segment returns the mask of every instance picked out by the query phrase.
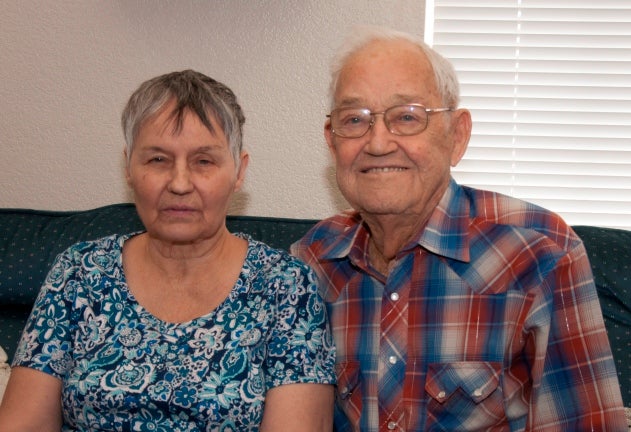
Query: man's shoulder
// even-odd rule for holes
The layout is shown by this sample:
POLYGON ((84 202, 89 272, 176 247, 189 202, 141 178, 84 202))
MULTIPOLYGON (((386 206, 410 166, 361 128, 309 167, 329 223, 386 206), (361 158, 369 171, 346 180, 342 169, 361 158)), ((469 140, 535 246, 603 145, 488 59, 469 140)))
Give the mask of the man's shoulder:
POLYGON ((463 186, 465 193, 469 198, 471 204, 470 206, 471 226, 477 229, 495 229, 499 227, 531 236, 543 236, 565 249, 574 247, 580 240, 567 223, 559 214, 532 202, 497 192, 463 186))
POLYGON ((356 227, 362 223, 361 217, 356 211, 348 210, 320 221, 315 225, 299 240, 291 246, 291 252, 301 258, 306 259, 306 250, 311 250, 312 254, 314 248, 320 251, 328 248, 332 245, 341 241, 348 236, 348 234, 354 231, 356 227))
POLYGON ((327 239, 334 239, 347 232, 351 229, 361 224, 361 216, 355 211, 349 210, 321 220, 310 229, 301 240, 301 242, 305 242, 309 244, 327 239))

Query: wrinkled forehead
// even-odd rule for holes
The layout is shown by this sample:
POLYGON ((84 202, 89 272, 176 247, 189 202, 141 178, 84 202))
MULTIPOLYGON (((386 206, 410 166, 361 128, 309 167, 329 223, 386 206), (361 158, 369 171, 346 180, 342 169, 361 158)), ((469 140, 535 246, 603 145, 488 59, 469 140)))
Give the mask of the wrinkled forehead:
POLYGON ((414 102, 427 104, 439 101, 438 93, 432 66, 421 48, 407 41, 399 40, 384 41, 380 40, 371 42, 348 57, 339 74, 334 93, 334 101, 336 106, 354 105, 361 103, 389 104, 414 102))

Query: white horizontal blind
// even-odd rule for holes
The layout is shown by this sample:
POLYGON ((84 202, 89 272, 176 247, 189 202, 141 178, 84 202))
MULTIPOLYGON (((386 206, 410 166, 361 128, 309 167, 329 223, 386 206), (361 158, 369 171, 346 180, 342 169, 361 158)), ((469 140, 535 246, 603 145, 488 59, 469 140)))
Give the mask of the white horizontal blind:
POLYGON ((631 0, 436 0, 427 2, 426 41, 454 63, 461 82, 461 106, 471 109, 473 120, 473 136, 464 159, 454 170, 454 176, 460 183, 509 194, 536 203, 559 213, 571 224, 596 225, 631 229, 631 0))

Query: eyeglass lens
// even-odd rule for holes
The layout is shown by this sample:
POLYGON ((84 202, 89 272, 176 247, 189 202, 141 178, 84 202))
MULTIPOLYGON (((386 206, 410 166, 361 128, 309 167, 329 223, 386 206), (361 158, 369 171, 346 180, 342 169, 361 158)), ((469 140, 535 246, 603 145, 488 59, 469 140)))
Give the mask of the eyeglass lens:
POLYGON ((352 138, 362 137, 370 128, 376 120, 375 116, 383 114, 384 119, 386 126, 391 133, 398 135, 413 135, 421 133, 427 127, 428 121, 428 114, 424 107, 416 105, 402 105, 390 107, 384 113, 371 113, 368 109, 354 108, 345 108, 334 110, 331 114, 331 126, 335 134, 341 137, 352 138))

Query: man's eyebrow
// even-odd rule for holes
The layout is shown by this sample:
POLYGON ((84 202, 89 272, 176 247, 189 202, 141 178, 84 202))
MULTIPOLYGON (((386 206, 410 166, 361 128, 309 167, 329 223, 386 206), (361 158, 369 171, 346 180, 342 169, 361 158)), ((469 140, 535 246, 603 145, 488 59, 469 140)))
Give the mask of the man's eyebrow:
POLYGON ((340 107, 349 106, 361 106, 363 103, 361 99, 357 98, 343 98, 335 105, 340 107))
POLYGON ((423 99, 417 95, 403 94, 394 94, 390 99, 391 102, 397 104, 418 103, 423 99))
MULTIPOLYGON (((395 105, 413 103, 422 103, 423 98, 418 95, 404 94, 395 94, 388 98, 389 104, 390 106, 395 105)), ((367 104, 364 100, 357 97, 348 97, 340 100, 336 105, 338 107, 367 107, 367 104)))

